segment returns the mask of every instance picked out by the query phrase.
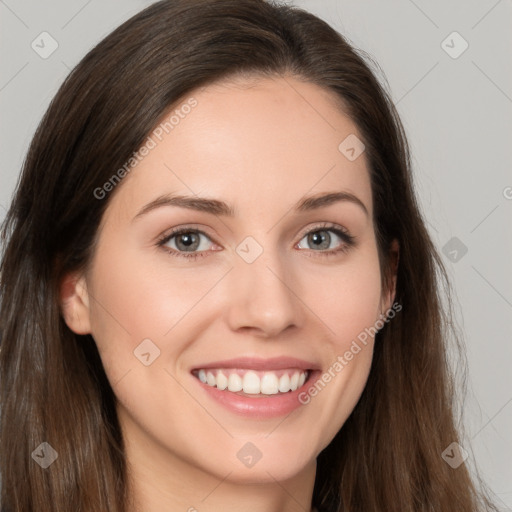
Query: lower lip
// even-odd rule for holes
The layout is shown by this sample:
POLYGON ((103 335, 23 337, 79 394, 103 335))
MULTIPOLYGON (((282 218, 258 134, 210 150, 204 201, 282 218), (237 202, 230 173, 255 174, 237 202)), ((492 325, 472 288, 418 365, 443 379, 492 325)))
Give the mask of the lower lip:
POLYGON ((194 379, 209 396, 230 411, 242 416, 265 419, 287 415, 303 405, 299 400, 299 395, 310 387, 320 372, 318 371, 310 371, 309 377, 301 387, 294 391, 261 397, 259 394, 253 398, 246 396, 242 396, 226 390, 220 390, 213 386, 209 386, 193 376, 194 379))

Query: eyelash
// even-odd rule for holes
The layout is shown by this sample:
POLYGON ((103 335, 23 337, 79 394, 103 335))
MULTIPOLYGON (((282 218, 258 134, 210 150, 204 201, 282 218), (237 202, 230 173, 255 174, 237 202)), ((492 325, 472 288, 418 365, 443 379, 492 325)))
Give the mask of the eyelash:
MULTIPOLYGON (((317 232, 326 231, 331 231, 344 241, 343 245, 336 249, 317 251, 311 250, 322 257, 328 257, 347 252, 355 243, 356 237, 350 234, 345 230, 333 224, 327 224, 323 225, 317 226, 302 234, 300 241, 306 236, 317 232)), ((210 251, 206 251, 192 252, 188 253, 165 247, 165 245, 173 238, 182 234, 187 234, 192 233, 201 234, 211 240, 209 236, 201 230, 187 226, 177 228, 166 234, 158 240, 157 245, 173 256, 182 257, 191 260, 195 260, 199 257, 207 256, 210 251)))

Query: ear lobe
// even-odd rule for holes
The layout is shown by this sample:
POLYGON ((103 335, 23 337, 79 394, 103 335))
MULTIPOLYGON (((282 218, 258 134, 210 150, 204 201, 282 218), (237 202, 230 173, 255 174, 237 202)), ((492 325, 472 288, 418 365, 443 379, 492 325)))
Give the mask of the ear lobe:
POLYGON ((60 305, 61 313, 67 326, 74 332, 81 335, 90 334, 90 322, 89 299, 85 278, 86 277, 73 273, 65 276, 61 281, 59 290, 60 298, 60 305))

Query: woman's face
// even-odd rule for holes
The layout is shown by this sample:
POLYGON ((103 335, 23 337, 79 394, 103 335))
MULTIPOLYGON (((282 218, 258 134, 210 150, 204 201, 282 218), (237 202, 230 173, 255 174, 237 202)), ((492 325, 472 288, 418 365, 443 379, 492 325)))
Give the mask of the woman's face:
POLYGON ((372 198, 368 167, 357 126, 336 107, 330 94, 317 86, 288 77, 219 83, 200 90, 183 99, 172 122, 152 134, 147 153, 119 185, 105 213, 98 235, 98 244, 88 273, 79 281, 83 306, 73 310, 77 323, 68 318, 70 327, 92 333, 118 402, 118 414, 132 462, 164 474, 194 475, 199 471, 240 482, 262 482, 286 479, 314 466, 316 456, 330 442, 358 402, 369 373, 374 341, 370 329, 391 304, 390 294, 381 289, 381 278, 372 214, 372 198), (343 193, 335 200, 313 201, 305 199, 343 193), (185 231, 173 236, 172 229, 185 231))

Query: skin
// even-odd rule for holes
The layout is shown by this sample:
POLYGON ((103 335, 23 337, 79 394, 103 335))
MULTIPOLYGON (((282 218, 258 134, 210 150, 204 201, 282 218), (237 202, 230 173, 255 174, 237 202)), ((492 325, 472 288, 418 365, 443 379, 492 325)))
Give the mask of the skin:
MULTIPOLYGON (((362 139, 355 124, 336 107, 332 95, 317 86, 287 77, 226 80, 193 93, 198 105, 125 177, 112 197, 99 230, 97 248, 87 272, 67 275, 61 289, 64 318, 74 332, 93 335, 109 380, 119 401, 117 410, 124 435, 136 509, 148 512, 220 511, 285 512, 310 510, 318 453, 327 446, 355 407, 367 381, 373 352, 373 339, 310 401, 284 418, 248 419, 227 410, 207 396, 189 371, 198 364, 243 356, 267 357, 290 356, 312 361, 325 371, 350 348, 351 342, 393 304, 394 288, 383 291, 372 214, 372 195, 365 153, 351 162, 337 148, 350 133, 362 139), (164 193, 195 195, 222 200, 232 205, 237 216, 229 218, 174 206, 163 206, 133 220, 142 207, 164 193), (194 261, 172 255, 156 242, 172 228, 189 225, 206 233, 197 252, 212 250, 194 261), (324 222, 340 225, 356 238, 355 246, 326 257, 305 235, 324 222), (292 206, 306 195, 344 190, 359 197, 369 213, 353 202, 341 201, 310 212, 295 213, 292 206), (134 355, 135 348, 147 337, 160 349, 160 356, 146 367, 134 355), (238 245, 251 235, 264 251, 251 265, 235 252, 238 245), (246 442, 254 443, 263 457, 249 469, 235 455, 246 442)), ((347 244, 330 231, 330 250, 347 244)), ((178 249, 176 236, 166 248, 178 249)))

